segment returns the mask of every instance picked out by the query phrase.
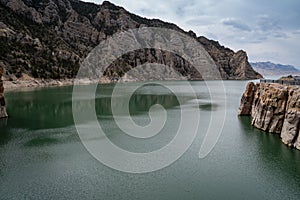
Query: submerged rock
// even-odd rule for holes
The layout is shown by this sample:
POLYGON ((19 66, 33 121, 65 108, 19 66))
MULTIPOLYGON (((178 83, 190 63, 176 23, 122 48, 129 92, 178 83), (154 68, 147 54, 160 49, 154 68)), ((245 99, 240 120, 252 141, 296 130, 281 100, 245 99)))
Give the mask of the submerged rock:
POLYGON ((241 103, 238 114, 241 115, 248 115, 252 117, 252 125, 264 131, 271 133, 280 134, 282 142, 290 146, 295 147, 300 150, 300 139, 299 135, 300 123, 300 90, 299 86, 288 86, 276 84, 259 83, 255 85, 254 83, 248 83, 246 90, 242 98, 241 103))

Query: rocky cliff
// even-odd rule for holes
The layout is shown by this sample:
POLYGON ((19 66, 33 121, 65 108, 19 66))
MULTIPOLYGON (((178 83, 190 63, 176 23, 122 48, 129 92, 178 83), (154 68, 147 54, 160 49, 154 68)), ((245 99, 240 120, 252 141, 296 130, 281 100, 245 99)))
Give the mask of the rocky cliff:
POLYGON ((7 116, 5 105, 4 92, 3 82, 2 79, 3 69, 0 65, 0 118, 8 117, 7 116))
POLYGON ((296 148, 300 150, 300 137, 299 133, 300 129, 300 86, 289 86, 277 84, 273 84, 261 83, 255 84, 251 82, 247 86, 246 90, 242 97, 241 104, 239 108, 238 115, 250 115, 252 118, 252 125, 260 129, 271 133, 280 134, 283 142, 288 145, 296 148))
MULTIPOLYGON (((222 46, 216 41, 209 40, 204 37, 198 37, 191 31, 187 33, 174 24, 164 22, 160 20, 143 18, 128 12, 123 8, 106 1, 99 5, 73 0, 0 0, 0 65, 5 67, 5 71, 4 76, 5 80, 15 80, 27 76, 37 78, 62 79, 75 77, 81 62, 93 48, 108 37, 115 33, 130 29, 144 27, 159 27, 172 29, 189 35, 199 41, 199 46, 202 45, 206 49, 218 66, 223 79, 252 79, 261 78, 261 75, 254 71, 248 62, 247 54, 243 51, 235 52, 222 46)), ((169 56, 165 59, 161 59, 167 53, 150 49, 146 49, 136 53, 135 55, 125 56, 125 60, 120 61, 121 65, 111 67, 105 74, 109 78, 124 75, 124 65, 128 68, 133 68, 138 64, 146 63, 150 61, 162 64, 177 66, 181 73, 190 79, 201 79, 201 76, 191 69, 188 63, 183 61, 180 57, 175 55, 169 56), (144 60, 139 59, 136 55, 142 55, 144 60)))

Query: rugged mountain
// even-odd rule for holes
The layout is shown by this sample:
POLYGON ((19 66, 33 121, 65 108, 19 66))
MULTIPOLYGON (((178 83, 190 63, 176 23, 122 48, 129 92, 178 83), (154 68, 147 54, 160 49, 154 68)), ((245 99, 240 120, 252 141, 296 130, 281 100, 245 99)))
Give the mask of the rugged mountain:
MULTIPOLYGON (((235 52, 222 46, 216 41, 209 40, 204 37, 197 38, 196 34, 191 31, 185 32, 177 26, 173 24, 164 22, 160 20, 143 18, 128 12, 123 8, 106 1, 99 5, 83 2, 76 0, 0 0, 0 66, 4 67, 5 71, 4 76, 5 80, 13 80, 26 77, 59 79, 72 78, 76 75, 80 64, 91 50, 108 37, 115 33, 134 28, 147 27, 159 27, 172 29, 187 34, 199 41, 211 56, 219 68, 223 79, 254 79, 262 77, 250 67, 246 53, 242 51, 235 52)), ((112 65, 104 74, 109 78, 120 78, 128 69, 140 64, 151 62, 155 62, 168 65, 175 68, 182 74, 189 79, 201 79, 201 75, 196 73, 182 58, 177 55, 169 55, 168 52, 163 52, 153 49, 145 49, 138 52, 134 52, 130 55, 126 55, 117 62, 112 65)))
POLYGON ((275 64, 271 62, 258 62, 254 63, 251 63, 251 65, 254 69, 255 70, 260 73, 264 76, 275 76, 292 75, 296 75, 300 74, 300 70, 293 66, 289 65, 275 64))
POLYGON ((246 52, 241 50, 237 52, 234 52, 234 51, 230 49, 220 45, 217 41, 210 40, 202 36, 201 35, 198 39, 205 49, 216 63, 219 68, 220 71, 223 78, 224 79, 252 79, 263 78, 260 74, 253 70, 253 69, 250 64, 249 65, 248 58, 246 52))
POLYGON ((247 85, 246 90, 242 97, 241 104, 239 108, 239 115, 250 115, 252 118, 252 125, 260 129, 271 133, 280 134, 283 143, 296 148, 300 150, 300 88, 297 86, 290 86, 278 84, 273 84, 261 83, 255 84, 251 82, 247 85))

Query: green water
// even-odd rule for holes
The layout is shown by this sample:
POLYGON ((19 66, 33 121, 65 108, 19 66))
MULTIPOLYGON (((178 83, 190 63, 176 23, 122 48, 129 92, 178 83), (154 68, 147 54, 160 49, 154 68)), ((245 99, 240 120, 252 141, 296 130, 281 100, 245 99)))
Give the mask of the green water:
MULTIPOLYGON (((102 164, 89 154, 81 142, 75 128, 72 113, 72 87, 41 89, 19 92, 6 92, 7 108, 10 117, 0 121, 0 199, 154 199, 290 199, 300 199, 300 151, 294 150, 287 147, 280 142, 279 136, 267 134, 253 128, 249 124, 251 120, 247 117, 237 118, 237 109, 239 105, 240 97, 247 82, 239 81, 225 81, 227 103, 225 108, 217 99, 212 101, 203 82, 191 82, 197 92, 198 104, 192 105, 193 100, 189 94, 185 94, 186 106, 195 109, 200 109, 201 119, 197 136, 189 150, 178 160, 168 167, 155 172, 144 174, 130 174, 117 171, 102 164), (212 152, 205 159, 199 159, 198 155, 211 114, 226 111, 226 121, 220 137, 212 152)), ((96 97, 96 110, 99 121, 108 138, 118 146, 133 152, 148 152, 165 146, 174 136, 180 121, 179 103, 175 95, 158 85, 150 85, 137 91, 131 99, 129 107, 133 119, 137 124, 144 125, 149 124, 148 109, 155 104, 161 104, 168 110, 168 120, 161 134, 147 140, 135 139, 124 134, 119 130, 112 117, 110 106, 110 97, 114 85, 99 86, 96 97)), ((223 121, 216 121, 212 127, 222 126, 223 121)), ((181 82, 169 82, 167 83, 180 86, 181 82)), ((216 87, 213 92, 218 93, 222 91, 216 87)), ((120 97, 120 105, 122 105, 122 97, 120 97)), ((123 88, 130 87, 130 83, 123 88)), ((84 97, 81 102, 86 103, 84 97)))

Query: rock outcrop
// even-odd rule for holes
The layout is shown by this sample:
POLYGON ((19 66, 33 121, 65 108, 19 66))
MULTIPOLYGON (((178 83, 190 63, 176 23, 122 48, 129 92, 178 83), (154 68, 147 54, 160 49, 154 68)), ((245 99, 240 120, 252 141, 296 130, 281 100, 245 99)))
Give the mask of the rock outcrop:
POLYGON ((300 149, 300 138, 299 134, 300 128, 300 88, 293 88, 295 89, 290 89, 289 92, 288 96, 289 96, 287 103, 285 117, 281 134, 282 141, 286 144, 290 146, 294 146, 298 149, 300 149))
POLYGON ((0 66, 0 118, 4 118, 8 116, 6 110, 5 103, 4 94, 4 90, 2 78, 3 70, 2 66, 0 66))
POLYGON ((198 40, 216 63, 219 68, 221 75, 223 79, 231 79, 235 80, 250 79, 258 79, 263 77, 260 74, 253 70, 252 66, 250 65, 248 61, 248 57, 246 52, 241 50, 237 52, 234 52, 234 51, 230 49, 220 45, 217 41, 210 40, 202 36, 201 35, 198 39, 198 40))
MULTIPOLYGON (((0 59, 6 68, 4 76, 6 80, 15 80, 21 78, 25 73, 33 78, 56 79, 70 79, 76 76, 81 61, 86 57, 88 53, 102 41, 114 34, 125 30, 143 27, 156 27, 172 29, 188 35, 199 41, 199 45, 204 47, 218 66, 223 79, 254 79, 261 78, 261 75, 254 71, 248 62, 247 54, 243 51, 239 51, 236 53, 229 49, 222 46, 216 41, 209 40, 204 37, 197 37, 192 31, 186 32, 174 24, 164 22, 160 20, 143 18, 128 12, 128 11, 105 0, 101 5, 74 0, 45 0, 41 1, 25 0, 0 0, 0 59)), ((200 75, 196 75, 187 62, 183 62, 178 56, 170 56, 165 60, 160 58, 164 57, 165 52, 162 52, 155 50, 144 50, 136 53, 144 55, 144 63, 153 62, 160 64, 177 66, 186 77, 192 79, 200 79, 200 75)), ((114 76, 124 74, 124 67, 134 68, 136 64, 141 64, 141 59, 134 56, 129 56, 131 59, 121 62, 123 66, 112 67, 113 71, 108 70, 106 74, 108 78, 117 78, 114 76)))
POLYGON ((255 85, 254 83, 250 82, 247 86, 246 90, 242 97, 241 104, 239 108, 238 115, 248 115, 252 117, 252 125, 264 131, 277 134, 280 134, 283 143, 296 148, 300 150, 300 138, 299 134, 300 128, 300 90, 299 86, 289 86, 277 84, 259 83, 255 85))

